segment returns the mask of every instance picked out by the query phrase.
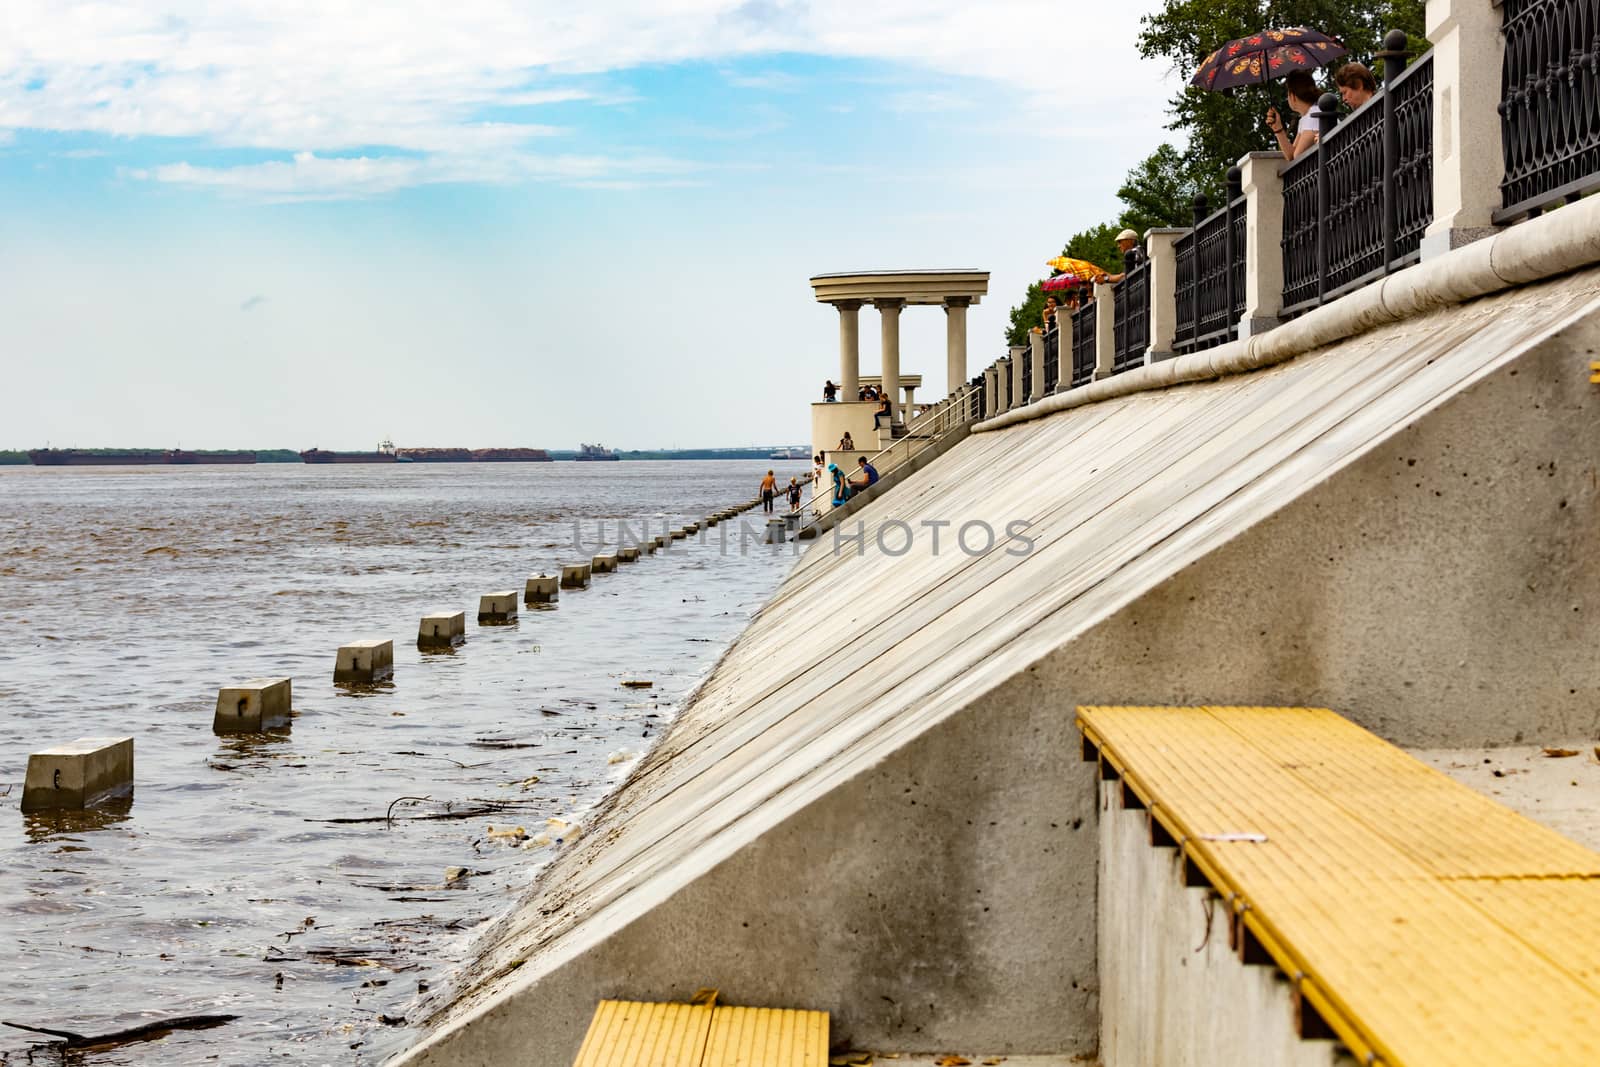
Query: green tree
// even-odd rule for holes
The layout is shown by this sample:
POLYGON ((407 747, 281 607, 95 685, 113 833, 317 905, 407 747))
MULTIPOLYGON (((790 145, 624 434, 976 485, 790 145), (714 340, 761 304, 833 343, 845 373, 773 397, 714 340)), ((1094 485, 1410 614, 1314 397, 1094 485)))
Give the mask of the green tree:
POLYGON ((1116 194, 1126 207, 1118 223, 1141 234, 1153 227, 1186 227, 1192 224, 1194 195, 1202 189, 1191 159, 1169 143, 1165 143, 1129 172, 1116 194))

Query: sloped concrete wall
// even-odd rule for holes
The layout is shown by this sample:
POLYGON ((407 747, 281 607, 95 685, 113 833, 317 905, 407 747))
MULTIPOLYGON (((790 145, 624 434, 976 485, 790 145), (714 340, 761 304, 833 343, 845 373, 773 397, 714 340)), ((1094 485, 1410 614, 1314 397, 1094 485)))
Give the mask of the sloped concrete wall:
POLYGON ((731 1001, 829 1009, 852 1041, 886 1047, 1076 1053, 1092 1049, 1095 1018, 1093 843, 1067 826, 1094 802, 1069 725, 1077 702, 1326 702, 1396 741, 1514 731, 1505 719, 1547 715, 1511 699, 1562 662, 1561 686, 1600 692, 1600 666, 1581 661, 1580 622, 1597 608, 1591 576, 1594 489, 1581 492, 1596 441, 1583 422, 1589 339, 1600 303, 1600 274, 1588 272, 1386 327, 1266 371, 1107 401, 966 440, 851 518, 915 536, 904 552, 820 539, 579 843, 550 865, 523 906, 493 931, 432 1036, 405 1059, 414 1064, 567 1063, 598 997, 667 997, 718 984, 731 1001), (1021 521, 1029 548, 1004 539, 977 554, 951 548, 953 528, 980 522, 1000 532, 1021 521), (1515 591, 1497 567, 1544 591, 1474 622, 1447 615, 1504 608, 1515 591), (1573 516, 1565 534, 1546 520, 1561 491, 1573 516), (1430 702, 1454 678, 1445 716, 1421 710, 1430 702), (1471 657, 1490 652, 1498 634, 1511 643, 1492 667, 1471 657), (944 549, 933 550, 929 524, 944 522, 944 549), (1412 479, 1402 500, 1396 454, 1412 479), (1337 622, 1355 604, 1360 625, 1337 622))
POLYGON ((1588 366, 1600 350, 1600 322, 1588 315, 1494 371, 1342 470, 1129 604, 1037 665, 1028 691, 1077 703, 1284 704, 1332 707, 1393 743, 1405 746, 1463 747, 1600 736, 1600 660, 1592 652, 1600 626, 1600 387, 1588 382, 1588 366))

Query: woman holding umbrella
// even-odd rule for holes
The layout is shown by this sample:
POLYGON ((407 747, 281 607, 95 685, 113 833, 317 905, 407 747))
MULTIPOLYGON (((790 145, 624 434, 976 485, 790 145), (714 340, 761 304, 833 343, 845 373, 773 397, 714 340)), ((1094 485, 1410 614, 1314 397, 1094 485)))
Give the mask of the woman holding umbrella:
POLYGON ((1276 108, 1270 106, 1266 113, 1266 122, 1286 160, 1292 160, 1306 151, 1317 142, 1320 133, 1321 115, 1317 107, 1320 93, 1310 73, 1304 70, 1294 70, 1285 79, 1289 105, 1300 117, 1293 141, 1289 139, 1285 126, 1276 108))
POLYGON ((1265 120, 1285 158, 1292 160, 1314 145, 1320 132, 1320 116, 1316 111, 1318 92, 1309 72, 1349 53, 1341 43, 1321 32, 1303 27, 1267 30, 1229 42, 1207 56, 1189 83, 1202 90, 1229 92, 1245 86, 1265 86, 1270 79, 1285 78, 1291 107, 1301 118, 1292 142, 1276 108, 1269 109, 1265 120))

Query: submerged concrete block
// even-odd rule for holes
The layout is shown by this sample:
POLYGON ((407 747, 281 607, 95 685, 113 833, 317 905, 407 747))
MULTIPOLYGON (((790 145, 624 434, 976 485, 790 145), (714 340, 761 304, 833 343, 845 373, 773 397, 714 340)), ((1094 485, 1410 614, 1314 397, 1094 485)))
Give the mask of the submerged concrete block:
POLYGON ((465 641, 465 611, 451 613, 435 613, 423 616, 420 622, 417 644, 420 649, 443 649, 452 648, 465 641))
POLYGON ((715 515, 709 516, 703 521, 703 525, 708 528, 715 527, 721 519, 718 516, 715 515))
POLYGON ((611 573, 616 571, 619 556, 613 554, 604 554, 594 556, 591 562, 592 573, 611 573))
POLYGON ((775 517, 767 520, 766 525, 766 543, 786 543, 786 522, 784 518, 775 517))
POLYGON ((801 516, 800 512, 788 512, 783 517, 787 530, 792 532, 798 529, 799 523, 801 516))
POLYGON ((639 547, 633 546, 620 547, 617 551, 616 556, 619 563, 631 563, 635 562, 639 559, 640 553, 639 547))
POLYGON ((220 734, 255 733, 290 725, 292 680, 286 677, 254 679, 220 689, 214 714, 213 731, 220 734))
POLYGON ((24 813, 46 810, 78 810, 133 794, 133 739, 129 737, 84 738, 30 754, 20 807, 24 813))
POLYGON ((699 524, 691 522, 685 525, 684 529, 687 534, 697 533, 700 528, 699 524))
POLYGON ((477 620, 479 624, 500 624, 516 621, 518 614, 518 597, 514 589, 486 594, 480 597, 477 620))
POLYGON ((526 580, 524 595, 525 603, 529 604, 548 603, 556 601, 558 597, 559 578, 555 576, 541 575, 530 577, 526 580))
POLYGON ((334 676, 335 683, 369 684, 387 679, 393 675, 393 643, 390 639, 354 641, 340 647, 337 654, 334 676))
POLYGON ((581 589, 588 586, 590 574, 590 564, 575 564, 563 565, 560 582, 560 587, 566 589, 581 589))
POLYGON ((687 538, 687 531, 683 528, 676 528, 671 531, 669 536, 671 540, 681 540, 687 538))

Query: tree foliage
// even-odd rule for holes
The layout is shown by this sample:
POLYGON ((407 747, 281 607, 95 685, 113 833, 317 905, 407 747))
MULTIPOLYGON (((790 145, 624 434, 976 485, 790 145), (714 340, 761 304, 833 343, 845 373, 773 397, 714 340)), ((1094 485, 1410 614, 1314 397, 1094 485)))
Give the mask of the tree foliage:
MULTIPOLYGON (((1340 40, 1351 50, 1348 59, 1366 63, 1381 80, 1383 63, 1375 58, 1389 29, 1406 31, 1412 56, 1429 47, 1423 37, 1425 0, 1166 0, 1160 11, 1144 17, 1137 45, 1143 58, 1167 61, 1185 85, 1169 102, 1169 129, 1180 136, 1156 149, 1128 173, 1116 194, 1125 208, 1117 219, 1071 236, 1064 253, 1116 270, 1121 267, 1112 236, 1125 227, 1140 233, 1155 227, 1192 225, 1194 196, 1203 192, 1214 206, 1223 203, 1226 170, 1249 152, 1274 148, 1263 118, 1270 105, 1288 114, 1281 83, 1245 88, 1230 94, 1203 91, 1187 85, 1189 76, 1210 53, 1226 42, 1269 27, 1308 26, 1340 40)), ((1007 344, 1025 344, 1027 330, 1038 323, 1046 294, 1031 284, 1023 302, 1011 310, 1007 344)), ((1322 80, 1331 87, 1331 73, 1322 80)))

